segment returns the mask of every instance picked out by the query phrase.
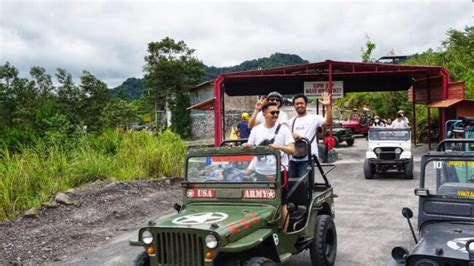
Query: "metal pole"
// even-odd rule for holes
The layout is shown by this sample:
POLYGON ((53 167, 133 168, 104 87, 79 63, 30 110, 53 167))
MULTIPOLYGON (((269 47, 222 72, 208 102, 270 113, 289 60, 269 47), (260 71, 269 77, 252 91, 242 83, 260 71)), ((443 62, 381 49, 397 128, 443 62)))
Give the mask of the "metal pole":
MULTIPOLYGON (((428 147, 430 151, 431 149, 431 124, 430 113, 430 109, 429 107, 427 111, 428 129, 428 147)), ((428 75, 427 80, 427 99, 428 105, 430 102, 430 78, 428 75)))
POLYGON ((413 101, 412 105, 413 121, 413 131, 414 139, 413 137, 415 147, 417 142, 416 139, 416 96, 414 82, 413 84, 413 101))

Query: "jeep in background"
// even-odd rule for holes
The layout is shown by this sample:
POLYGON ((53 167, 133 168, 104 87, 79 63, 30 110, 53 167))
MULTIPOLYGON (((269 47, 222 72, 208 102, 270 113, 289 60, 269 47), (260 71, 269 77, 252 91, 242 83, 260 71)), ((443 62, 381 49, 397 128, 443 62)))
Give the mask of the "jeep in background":
MULTIPOLYGON (((350 129, 342 127, 343 126, 339 123, 334 123, 332 129, 333 138, 334 138, 336 147, 339 147, 342 142, 346 142, 347 146, 353 146, 355 139, 350 129)), ((328 135, 329 133, 329 129, 325 127, 325 136, 328 135)), ((319 139, 323 140, 324 136, 321 136, 319 139)))
MULTIPOLYGON (((444 265, 469 266, 474 265, 474 157, 472 152, 466 151, 444 151, 444 142, 441 142, 437 152, 430 152, 424 155, 421 160, 420 187, 415 190, 415 195, 419 196, 418 215, 418 225, 419 235, 417 239, 410 220, 414 213, 408 208, 403 208, 402 214, 407 219, 416 244, 411 252, 402 247, 395 247, 392 251, 392 260, 387 264, 391 266, 400 265, 413 265, 440 266, 444 265)), ((449 140, 445 142, 460 144, 465 143, 473 144, 474 140, 449 140)))
MULTIPOLYGON (((337 237, 334 222, 334 196, 333 191, 320 164, 315 157, 310 158, 310 163, 305 175, 301 177, 287 177, 287 171, 281 167, 280 154, 268 147, 241 147, 242 140, 224 142, 225 147, 188 150, 185 160, 185 179, 182 183, 183 195, 183 205, 174 204, 177 213, 149 223, 139 230, 138 237, 129 243, 135 246, 140 246, 145 249, 135 260, 136 265, 272 265, 286 261, 293 255, 309 249, 312 265, 334 265, 337 248, 337 237), (282 189, 286 189, 288 202, 288 214, 285 219, 289 224, 287 232, 283 231, 282 218, 282 189), (260 171, 251 173, 245 169, 253 169, 256 164, 260 165, 260 171)), ((307 154, 311 154, 310 147, 307 154)))
POLYGON ((406 179, 413 179, 413 156, 411 152, 411 132, 410 128, 370 128, 368 136, 368 149, 366 153, 366 158, 363 166, 365 178, 370 179, 374 178, 374 174, 383 173, 393 170, 404 173, 406 179))

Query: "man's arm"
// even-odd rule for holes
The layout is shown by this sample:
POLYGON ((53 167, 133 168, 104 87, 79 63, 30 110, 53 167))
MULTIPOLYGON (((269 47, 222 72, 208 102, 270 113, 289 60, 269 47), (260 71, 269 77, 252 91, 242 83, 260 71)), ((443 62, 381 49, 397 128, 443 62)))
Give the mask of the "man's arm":
POLYGON ((274 149, 278 149, 289 155, 293 155, 295 151, 295 148, 294 143, 290 143, 286 145, 274 144, 275 143, 268 145, 274 149))
POLYGON ((257 116, 260 111, 260 110, 255 109, 250 118, 248 122, 248 128, 251 129, 260 123, 256 120, 257 116))

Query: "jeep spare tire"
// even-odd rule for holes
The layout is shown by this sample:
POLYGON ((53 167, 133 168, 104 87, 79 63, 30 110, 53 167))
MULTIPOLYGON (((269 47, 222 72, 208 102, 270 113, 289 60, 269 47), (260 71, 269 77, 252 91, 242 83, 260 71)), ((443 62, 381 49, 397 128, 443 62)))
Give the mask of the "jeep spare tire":
POLYGON ((373 177, 373 170, 372 166, 366 158, 364 161, 364 175, 366 179, 372 179, 373 177))
POLYGON ((310 247, 310 253, 312 265, 330 266, 334 265, 337 251, 337 237, 336 228, 331 216, 325 214, 317 216, 316 220, 315 235, 310 247))

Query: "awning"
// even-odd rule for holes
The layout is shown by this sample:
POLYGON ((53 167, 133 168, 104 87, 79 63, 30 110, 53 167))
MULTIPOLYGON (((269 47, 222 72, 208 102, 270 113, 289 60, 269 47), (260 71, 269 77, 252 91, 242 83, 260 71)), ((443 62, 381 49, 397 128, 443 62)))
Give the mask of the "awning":
POLYGON ((449 107, 462 101, 464 100, 462 99, 445 99, 447 100, 438 101, 430 103, 426 106, 429 108, 444 108, 449 107))
POLYGON ((187 108, 187 110, 195 109, 196 110, 214 110, 214 103, 216 98, 214 97, 209 99, 193 105, 187 108))

